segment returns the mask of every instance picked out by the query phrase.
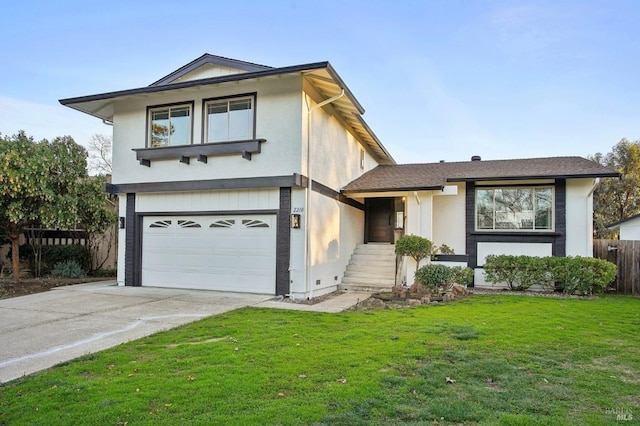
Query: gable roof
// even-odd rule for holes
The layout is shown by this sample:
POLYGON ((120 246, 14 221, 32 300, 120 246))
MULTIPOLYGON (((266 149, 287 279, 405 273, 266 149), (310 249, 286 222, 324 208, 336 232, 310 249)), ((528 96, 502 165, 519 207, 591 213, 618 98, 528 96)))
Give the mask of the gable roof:
POLYGON ((546 158, 457 162, 449 162, 379 166, 366 173, 343 188, 343 193, 403 191, 438 189, 442 189, 446 183, 474 181, 507 180, 566 178, 609 177, 620 177, 619 173, 581 157, 552 157, 546 158))
POLYGON ((150 94, 175 91, 177 92, 209 85, 270 78, 290 74, 300 74, 316 89, 318 93, 327 99, 338 95, 344 91, 344 95, 331 104, 355 138, 359 140, 381 165, 395 164, 395 160, 362 118, 364 109, 328 61, 275 68, 217 56, 206 54, 148 86, 137 88, 58 100, 61 104, 101 119, 105 121, 113 121, 114 101, 127 98, 144 97, 150 94), (236 67, 243 67, 248 71, 239 73, 186 81, 175 81, 184 75, 205 64, 215 64, 236 67))
POLYGON ((608 229, 610 228, 614 228, 620 225, 638 218, 640 218, 640 213, 635 215, 634 215, 624 219, 622 219, 613 223, 604 226, 608 229))
POLYGON ((247 72, 255 72, 265 70, 272 69, 273 67, 248 62, 205 53, 205 54, 153 83, 149 86, 156 86, 169 84, 184 76, 194 70, 201 67, 206 64, 223 66, 233 68, 247 72))

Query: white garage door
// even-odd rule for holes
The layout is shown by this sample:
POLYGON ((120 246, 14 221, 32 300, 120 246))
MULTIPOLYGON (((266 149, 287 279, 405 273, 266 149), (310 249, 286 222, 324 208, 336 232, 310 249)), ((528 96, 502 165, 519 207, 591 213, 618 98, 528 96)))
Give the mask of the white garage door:
POLYGON ((275 277, 276 215, 225 215, 223 216, 145 216, 143 222, 142 285, 147 286, 251 292, 271 294, 275 294, 275 277))

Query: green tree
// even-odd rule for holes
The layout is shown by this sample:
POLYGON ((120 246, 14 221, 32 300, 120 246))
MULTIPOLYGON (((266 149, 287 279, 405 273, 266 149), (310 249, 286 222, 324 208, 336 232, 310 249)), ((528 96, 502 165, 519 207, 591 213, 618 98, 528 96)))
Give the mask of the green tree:
MULTIPOLYGON (((101 234, 111 226, 115 226, 117 215, 117 205, 114 201, 110 200, 104 190, 104 184, 108 181, 106 176, 99 175, 97 176, 88 176, 78 183, 78 203, 79 227, 88 232, 88 238, 87 245, 91 258, 89 264, 95 265, 95 269, 100 269, 104 264, 107 258, 99 259, 97 257, 101 234)), ((112 241, 109 239, 107 252, 110 251, 112 241)))
POLYGON ((395 245, 395 251, 396 255, 412 257, 416 263, 416 271, 418 270, 420 261, 425 258, 431 256, 433 249, 433 243, 428 239, 415 235, 405 235, 398 239, 395 245))
POLYGON ((46 140, 36 142, 21 130, 17 135, 0 137, 0 225, 12 244, 12 261, 13 279, 17 281, 19 277, 19 238, 26 227, 58 228, 65 229, 76 227, 82 224, 93 231, 103 225, 112 217, 103 211, 105 195, 100 184, 92 181, 87 174, 87 151, 69 136, 57 137, 50 142, 46 140), (95 200, 102 199, 102 203, 95 200))
POLYGON ((612 238, 617 236, 618 231, 607 230, 604 226, 640 213, 640 140, 632 142, 623 139, 614 146, 610 152, 605 155, 598 153, 589 159, 623 174, 620 179, 603 179, 594 192, 594 231, 597 238, 612 238))

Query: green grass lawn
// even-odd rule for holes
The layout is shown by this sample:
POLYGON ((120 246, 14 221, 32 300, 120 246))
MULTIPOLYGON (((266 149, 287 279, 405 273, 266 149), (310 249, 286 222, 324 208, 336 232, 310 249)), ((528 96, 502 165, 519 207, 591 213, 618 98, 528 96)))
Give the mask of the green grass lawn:
POLYGON ((359 311, 334 314, 246 308, 210 318, 98 353, 0 386, 0 425, 58 425, 300 424, 417 424, 576 425, 629 424, 640 420, 640 298, 610 296, 593 299, 558 299, 487 294, 444 305, 395 310, 359 311), (619 423, 618 415, 633 419, 619 423))

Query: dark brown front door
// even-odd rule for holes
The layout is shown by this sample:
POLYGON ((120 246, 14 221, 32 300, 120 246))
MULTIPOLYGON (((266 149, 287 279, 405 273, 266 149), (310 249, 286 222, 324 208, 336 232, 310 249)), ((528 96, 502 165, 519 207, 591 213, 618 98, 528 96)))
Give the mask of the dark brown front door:
POLYGON ((366 242, 384 242, 393 243, 393 222, 394 198, 373 198, 366 200, 367 226, 366 242))

